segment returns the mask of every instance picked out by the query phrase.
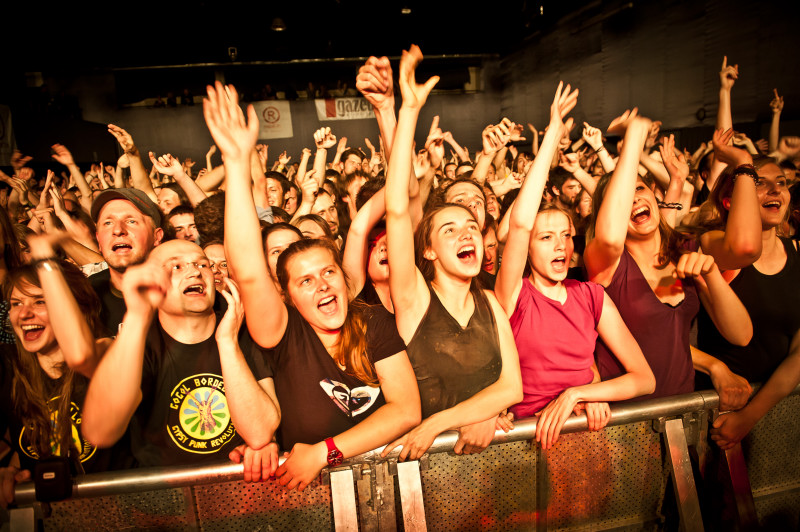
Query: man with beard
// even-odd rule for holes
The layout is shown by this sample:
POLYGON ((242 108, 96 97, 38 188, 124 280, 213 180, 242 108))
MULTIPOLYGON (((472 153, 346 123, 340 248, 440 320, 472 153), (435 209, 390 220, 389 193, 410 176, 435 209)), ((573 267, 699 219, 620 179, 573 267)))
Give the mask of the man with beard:
POLYGON ((92 205, 91 214, 97 228, 96 235, 101 254, 110 268, 89 277, 90 282, 101 301, 101 319, 111 336, 115 336, 126 310, 121 291, 123 275, 128 267, 143 263, 147 258, 151 250, 161 242, 163 235, 161 224, 161 213, 153 201, 141 190, 129 188, 107 190, 100 194, 92 205))
POLYGON ((550 171, 549 176, 549 180, 550 188, 555 200, 554 203, 564 211, 571 213, 580 195, 582 188, 580 183, 573 175, 563 168, 557 167, 550 171))

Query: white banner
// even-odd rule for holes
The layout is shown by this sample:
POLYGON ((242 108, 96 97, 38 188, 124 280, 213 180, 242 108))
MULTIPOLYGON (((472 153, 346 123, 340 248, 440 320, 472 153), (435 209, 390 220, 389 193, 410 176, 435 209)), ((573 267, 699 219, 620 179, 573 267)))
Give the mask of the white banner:
POLYGON ((345 98, 316 99, 315 104, 319 121, 340 120, 367 119, 374 118, 372 105, 365 98, 355 97, 343 97, 345 98))
POLYGON ((252 102, 259 119, 260 129, 258 139, 268 139, 289 138, 293 137, 293 132, 290 107, 289 101, 266 101, 252 102))

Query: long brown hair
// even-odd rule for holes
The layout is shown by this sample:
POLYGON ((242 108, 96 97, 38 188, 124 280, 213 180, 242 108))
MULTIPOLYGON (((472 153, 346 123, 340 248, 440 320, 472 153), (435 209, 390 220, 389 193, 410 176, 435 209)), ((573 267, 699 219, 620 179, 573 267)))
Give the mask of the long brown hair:
MULTIPOLYGON (((12 398, 15 410, 29 431, 28 440, 40 459, 52 456, 55 450, 59 450, 61 455, 68 455, 78 463, 80 452, 75 447, 72 439, 71 406, 73 393, 77 386, 86 386, 86 378, 76 374, 64 364, 58 368, 62 372, 55 389, 47 385, 36 353, 31 353, 24 349, 20 341, 16 338, 17 353, 13 360, 14 375, 12 385, 12 398), (50 408, 51 396, 56 401, 54 410, 50 408), (58 423, 51 423, 54 414, 58 423)), ((83 273, 75 265, 60 260, 59 265, 74 297, 91 330, 98 336, 103 327, 99 316, 100 301, 83 273)), ((27 265, 18 268, 10 273, 4 296, 8 300, 14 287, 29 296, 25 286, 42 287, 34 267, 27 265)), ((50 316, 51 321, 57 317, 50 316)))
MULTIPOLYGON (((355 300, 348 303, 348 309, 345 320, 340 330, 336 352, 333 356, 335 362, 345 368, 345 372, 370 386, 377 387, 379 384, 374 366, 367 353, 366 324, 365 312, 367 308, 365 304, 355 300)), ((290 260, 296 256, 312 249, 323 249, 328 251, 347 282, 349 282, 344 272, 338 250, 330 239, 304 239, 290 244, 279 256, 276 268, 278 280, 284 292, 288 295, 289 278, 288 265, 290 260)), ((287 297, 285 301, 291 305, 291 297, 287 297)))

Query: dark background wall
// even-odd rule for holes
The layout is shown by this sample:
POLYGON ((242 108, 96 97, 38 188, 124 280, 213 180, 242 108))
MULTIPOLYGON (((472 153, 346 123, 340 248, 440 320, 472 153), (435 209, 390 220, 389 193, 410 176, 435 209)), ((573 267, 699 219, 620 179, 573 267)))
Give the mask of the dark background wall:
MULTIPOLYGON (((733 90, 733 116, 738 128, 755 139, 766 136, 773 86, 786 98, 782 134, 800 132, 800 71, 797 67, 797 40, 798 2, 771 2, 751 3, 716 0, 695 1, 625 2, 599 1, 560 19, 556 26, 537 33, 497 60, 484 60, 479 92, 470 93, 450 92, 431 96, 420 118, 416 143, 421 146, 433 115, 441 115, 441 128, 452 131, 457 140, 472 149, 479 147, 482 127, 505 116, 522 123, 531 122, 543 129, 556 84, 560 78, 580 88, 581 96, 573 115, 578 123, 584 120, 603 128, 620 112, 635 105, 646 115, 663 121, 665 130, 675 130, 689 149, 709 138, 717 110, 719 72, 723 54, 739 66, 741 75, 733 90)), ((51 91, 60 91, 72 97, 80 110, 78 118, 32 121, 27 113, 13 115, 19 149, 34 156, 40 162, 49 160, 49 146, 57 141, 68 145, 80 161, 113 160, 119 151, 112 137, 105 132, 105 124, 115 123, 131 131, 142 152, 149 150, 202 160, 212 141, 203 120, 201 106, 171 108, 119 107, 118 78, 111 70, 62 74, 45 77, 51 91)), ((312 101, 292 102, 293 138, 267 140, 272 158, 285 149, 297 160, 303 147, 313 147, 312 132, 323 125, 330 126, 337 136, 348 136, 350 146, 364 146, 363 137, 377 138, 377 127, 373 119, 319 123, 312 101)), ((364 53, 371 51, 365 42, 364 53)))

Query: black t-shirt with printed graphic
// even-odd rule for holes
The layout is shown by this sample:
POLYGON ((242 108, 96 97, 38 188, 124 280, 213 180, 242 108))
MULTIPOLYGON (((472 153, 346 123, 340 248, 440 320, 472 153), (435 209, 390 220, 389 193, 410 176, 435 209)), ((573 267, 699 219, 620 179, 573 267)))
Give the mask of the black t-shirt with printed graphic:
MULTIPOLYGON (((87 473, 97 473, 112 470, 128 469, 136 465, 130 450, 130 443, 127 432, 114 446, 106 449, 98 449, 83 438, 81 431, 82 409, 89 381, 77 373, 73 377, 69 412, 71 423, 72 442, 77 453, 80 465, 74 460, 71 464, 72 474, 87 473)), ((10 396, 11 386, 3 388, 2 393, 4 397, 0 402, 12 408, 9 412, 8 425, 10 441, 20 460, 20 468, 32 471, 41 455, 31 443, 29 428, 25 426, 24 421, 13 409, 13 402, 10 396)), ((42 381, 45 387, 45 392, 50 398, 48 405, 53 419, 57 427, 59 421, 57 413, 59 404, 60 392, 63 383, 62 379, 52 379, 40 368, 42 381)), ((52 451, 54 455, 61 456, 67 454, 52 441, 52 451)))
MULTIPOLYGON (((282 449, 290 450, 296 442, 312 444, 337 435, 355 426, 385 403, 380 387, 371 387, 342 370, 331 357, 312 328, 295 308, 288 306, 288 323, 283 337, 275 348, 268 351, 268 362, 274 375, 276 394, 282 412, 279 439, 282 449)), ((405 350, 405 345, 399 335, 392 315, 381 306, 365 307, 367 330, 367 353, 370 359, 374 363, 405 350)), ((260 375, 267 376, 269 369, 263 368, 260 375)))
MULTIPOLYGON (((132 450, 141 467, 196 464, 209 460, 218 461, 227 457, 229 451, 244 442, 234 429, 226 399, 218 348, 213 334, 205 341, 191 345, 180 343, 165 332, 156 316, 147 336, 142 375, 142 400, 130 423, 132 450)), ((261 349, 251 340, 244 323, 239 333, 239 344, 252 372, 254 368, 253 360, 264 356, 261 349)), ((223 312, 217 312, 216 317, 218 324, 223 312)))

